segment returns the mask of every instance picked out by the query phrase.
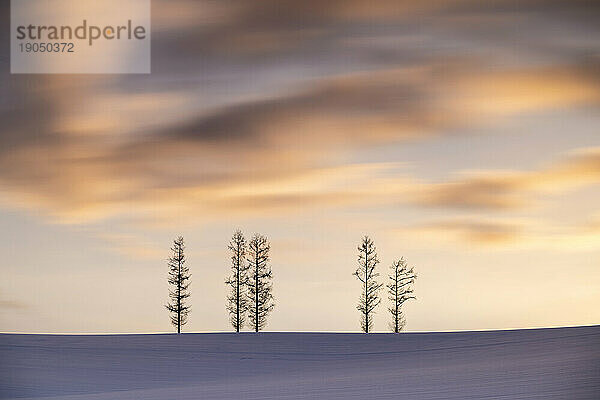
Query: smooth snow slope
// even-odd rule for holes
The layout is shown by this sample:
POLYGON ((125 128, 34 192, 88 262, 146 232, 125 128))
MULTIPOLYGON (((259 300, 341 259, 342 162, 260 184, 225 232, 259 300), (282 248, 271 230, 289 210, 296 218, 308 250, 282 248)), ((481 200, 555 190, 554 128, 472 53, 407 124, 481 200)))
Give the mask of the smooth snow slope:
POLYGON ((170 399, 407 399, 600 399, 600 326, 587 327, 483 332, 384 334, 274 333, 151 335, 0 335, 0 398, 112 399, 170 399))

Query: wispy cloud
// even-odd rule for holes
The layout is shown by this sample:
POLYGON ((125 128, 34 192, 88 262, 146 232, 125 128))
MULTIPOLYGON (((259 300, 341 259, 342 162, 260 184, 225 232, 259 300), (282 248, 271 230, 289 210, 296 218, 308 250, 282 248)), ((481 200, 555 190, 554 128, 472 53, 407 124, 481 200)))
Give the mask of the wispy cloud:
POLYGON ((0 310, 11 311, 18 311, 27 310, 31 307, 29 305, 23 302, 12 300, 1 300, 0 298, 0 310))
POLYGON ((99 235, 99 238, 105 242, 110 249, 131 258, 136 259, 149 260, 147 259, 159 260, 166 257, 165 249, 154 244, 148 241, 131 234, 105 233, 99 235))
POLYGON ((547 221, 537 218, 491 217, 475 215, 460 217, 449 217, 429 220, 393 230, 392 235, 418 248, 437 249, 444 248, 459 251, 466 249, 487 251, 487 250, 525 251, 539 250, 562 253, 567 252, 596 251, 600 249, 600 230, 590 221, 578 224, 568 225, 547 221))
POLYGON ((436 221, 427 222, 413 226, 406 230, 405 234, 421 236, 422 242, 432 238, 436 240, 441 240, 455 245, 457 242, 470 245, 497 246, 510 245, 518 241, 523 239, 522 233, 523 229, 522 222, 495 220, 483 218, 455 218, 436 221))
POLYGON ((445 183, 426 185, 419 197, 418 203, 423 205, 467 209, 511 209, 530 205, 535 201, 536 195, 547 193, 559 193, 588 185, 600 185, 600 148, 589 148, 574 151, 564 160, 554 165, 535 171, 483 171, 466 173, 464 178, 445 183))

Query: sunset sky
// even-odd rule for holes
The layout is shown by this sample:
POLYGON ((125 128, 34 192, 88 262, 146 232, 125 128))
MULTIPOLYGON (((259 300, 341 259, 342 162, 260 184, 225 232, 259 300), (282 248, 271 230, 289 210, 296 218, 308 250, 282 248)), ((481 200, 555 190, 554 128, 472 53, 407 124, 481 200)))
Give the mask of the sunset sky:
MULTIPOLYGON (((228 241, 235 229, 266 234, 270 240, 276 305, 266 330, 359 331, 359 283, 353 275, 361 236, 371 235, 379 251, 381 280, 386 277, 392 261, 403 256, 419 275, 415 288, 418 300, 406 303, 407 330, 495 329, 600 323, 600 3, 592 1, 503 1, 433 0, 419 1, 153 0, 152 5, 152 73, 148 75, 10 75, 8 0, 0 4, 0 331, 39 332, 171 332, 167 310, 167 259, 173 238, 184 235, 192 278, 192 311, 184 331, 230 331, 225 305, 229 267, 228 241)), ((374 330, 387 331, 387 301, 377 309, 374 330)))

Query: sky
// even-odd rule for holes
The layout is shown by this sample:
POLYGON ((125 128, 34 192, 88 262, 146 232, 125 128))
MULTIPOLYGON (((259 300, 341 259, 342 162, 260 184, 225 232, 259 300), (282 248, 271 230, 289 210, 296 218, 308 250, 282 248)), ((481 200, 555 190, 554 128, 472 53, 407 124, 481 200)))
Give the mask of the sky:
MULTIPOLYGON (((361 237, 370 235, 378 249, 380 280, 386 280, 391 262, 403 256, 418 274, 414 300, 405 305, 407 331, 499 329, 600 323, 600 24, 600 5, 595 1, 431 0, 422 1, 152 0, 152 73, 148 75, 10 75, 8 0, 0 4, 0 332, 171 332, 166 309, 169 248, 177 235, 184 235, 192 282, 191 313, 184 331, 231 331, 225 305, 229 267, 228 241, 238 227, 249 237, 256 231, 269 237, 276 304, 265 329, 275 331, 359 331, 359 283, 354 276, 361 237)), ((387 297, 383 291, 373 330, 386 331, 389 319, 387 297)))

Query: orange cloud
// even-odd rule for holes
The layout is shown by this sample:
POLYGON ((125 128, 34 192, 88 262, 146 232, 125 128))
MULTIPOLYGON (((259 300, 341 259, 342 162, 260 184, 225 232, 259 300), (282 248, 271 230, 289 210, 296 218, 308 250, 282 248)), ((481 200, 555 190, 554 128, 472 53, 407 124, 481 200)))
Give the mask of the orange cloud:
POLYGON ((533 200, 533 195, 542 193, 563 192, 587 185, 600 184, 600 148, 589 148, 573 152, 564 160, 552 166, 536 171, 483 171, 469 174, 464 178, 453 182, 424 185, 416 200, 418 204, 429 206, 472 209, 494 209, 499 210, 516 208, 531 204, 533 200))
POLYGON ((456 218, 419 224, 408 229, 411 235, 418 235, 422 241, 432 237, 436 240, 451 241, 457 241, 471 244, 488 246, 509 245, 522 239, 522 231, 523 227, 519 223, 509 222, 501 222, 487 219, 475 218, 456 218))

